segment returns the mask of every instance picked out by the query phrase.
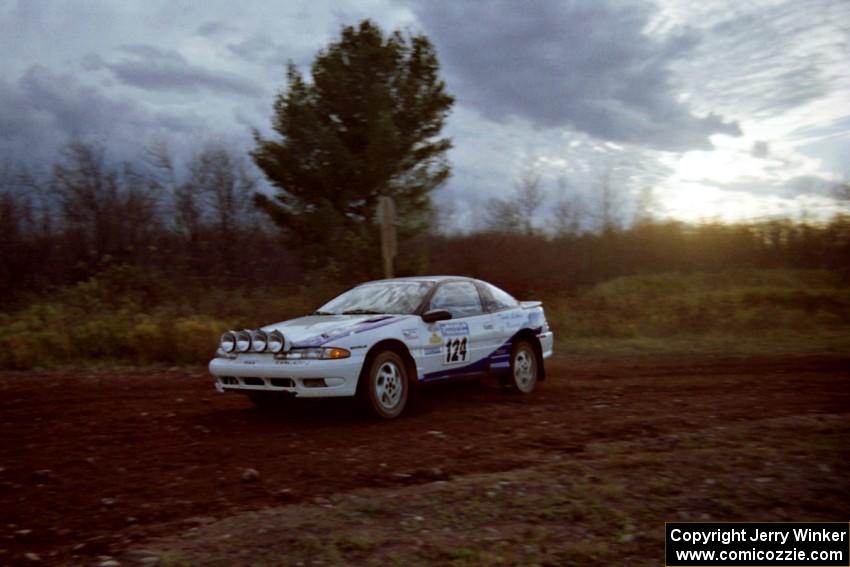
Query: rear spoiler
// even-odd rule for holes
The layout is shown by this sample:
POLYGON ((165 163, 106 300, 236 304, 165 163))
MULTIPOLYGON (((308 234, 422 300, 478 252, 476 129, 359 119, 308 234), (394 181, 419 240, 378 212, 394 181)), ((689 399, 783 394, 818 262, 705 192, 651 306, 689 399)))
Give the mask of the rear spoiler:
POLYGON ((529 309, 542 306, 542 301, 538 301, 534 300, 536 301, 521 301, 520 303, 521 307, 525 309, 529 309))

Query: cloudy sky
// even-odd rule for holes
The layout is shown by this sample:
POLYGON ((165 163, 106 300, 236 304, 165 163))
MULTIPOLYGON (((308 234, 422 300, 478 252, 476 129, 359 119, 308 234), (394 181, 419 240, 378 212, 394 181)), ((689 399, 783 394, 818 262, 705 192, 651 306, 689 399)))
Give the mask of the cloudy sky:
POLYGON ((539 174, 551 200, 578 197, 591 212, 603 178, 622 193, 624 217, 634 196, 650 186, 656 215, 685 219, 736 219, 775 214, 824 216, 834 209, 830 188, 850 176, 850 3, 845 0, 660 0, 641 2, 589 0, 490 1, 298 0, 268 2, 188 1, 1 0, 0 15, 0 162, 54 158, 57 146, 73 137, 104 142, 116 159, 137 155, 142 144, 168 139, 177 152, 214 138, 247 150, 252 127, 268 133, 273 96, 284 86, 284 67, 289 60, 306 69, 318 49, 339 34, 340 27, 370 17, 384 28, 426 33, 436 45, 448 86, 457 101, 445 132, 453 139, 453 177, 436 197, 455 225, 473 227, 481 220, 475 214, 488 199, 509 195, 518 178, 530 170, 539 174))

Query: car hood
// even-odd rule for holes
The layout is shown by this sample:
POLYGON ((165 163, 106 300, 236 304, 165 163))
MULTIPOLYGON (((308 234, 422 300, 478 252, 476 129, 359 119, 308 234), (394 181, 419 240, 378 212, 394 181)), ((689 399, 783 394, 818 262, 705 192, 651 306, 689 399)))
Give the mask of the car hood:
POLYGON ((410 315, 313 315, 273 324, 263 327, 263 331, 270 332, 277 329, 291 341, 294 347, 310 347, 319 346, 332 340, 391 324, 410 317, 410 315))

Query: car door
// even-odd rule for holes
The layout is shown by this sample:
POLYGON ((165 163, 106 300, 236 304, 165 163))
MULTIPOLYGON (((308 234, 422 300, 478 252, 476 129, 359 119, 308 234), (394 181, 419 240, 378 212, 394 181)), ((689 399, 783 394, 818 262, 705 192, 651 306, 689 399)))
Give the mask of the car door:
POLYGON ((488 358, 492 350, 492 343, 486 339, 494 328, 491 315, 485 312, 477 287, 471 281, 459 280, 441 282, 432 296, 428 310, 444 309, 452 313, 452 319, 426 325, 427 343, 423 351, 425 362, 425 380, 438 379, 487 371, 489 364, 488 358))

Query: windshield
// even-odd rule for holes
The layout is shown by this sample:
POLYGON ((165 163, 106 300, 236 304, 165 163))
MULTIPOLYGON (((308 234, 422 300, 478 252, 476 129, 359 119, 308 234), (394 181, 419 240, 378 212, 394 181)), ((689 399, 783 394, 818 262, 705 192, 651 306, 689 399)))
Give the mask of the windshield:
POLYGON ((434 286, 433 282, 381 282, 358 286, 336 297, 318 309, 315 313, 332 315, 345 314, 413 314, 419 306, 427 293, 434 286))

